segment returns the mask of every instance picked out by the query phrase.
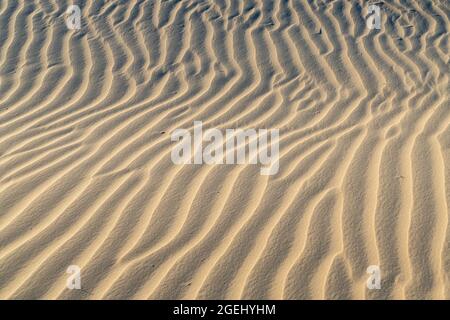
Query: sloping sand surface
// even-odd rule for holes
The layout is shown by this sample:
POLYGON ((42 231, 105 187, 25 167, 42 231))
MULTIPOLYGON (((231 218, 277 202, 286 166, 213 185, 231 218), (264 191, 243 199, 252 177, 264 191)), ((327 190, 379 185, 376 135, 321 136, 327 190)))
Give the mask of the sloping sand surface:
POLYGON ((125 1, 1 0, 0 5, 0 299, 450 299, 450 117, 449 52, 450 4, 448 0, 337 1, 307 0, 133 0, 125 1), (210 128, 276 128, 280 130, 279 173, 266 176, 260 174, 260 166, 252 164, 176 165, 171 160, 171 133, 178 128, 192 129, 195 120, 210 128), (70 4, 81 5, 81 30, 70 30, 66 24, 66 11, 70 4), (366 27, 367 6, 374 3, 381 7, 381 30, 366 27), (81 267, 81 290, 69 290, 66 285, 69 265, 81 267), (367 289, 368 269, 373 264, 381 270, 381 289, 367 289))

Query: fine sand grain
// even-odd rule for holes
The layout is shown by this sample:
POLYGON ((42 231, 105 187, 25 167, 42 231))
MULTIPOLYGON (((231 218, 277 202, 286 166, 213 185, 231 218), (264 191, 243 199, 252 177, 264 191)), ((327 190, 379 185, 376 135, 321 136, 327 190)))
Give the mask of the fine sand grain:
POLYGON ((388 0, 384 1, 340 0, 110 0, 0 0, 0 299, 450 299, 450 118, 449 51, 450 1, 446 0, 388 0), (257 164, 175 165, 171 159, 171 132, 178 128, 192 129, 195 120, 210 128, 279 128, 279 173, 265 177, 257 164), (78 4, 82 11, 80 31, 67 28, 66 11, 70 4, 78 4), (367 6, 374 3, 381 7, 381 30, 366 27, 367 6), (66 286, 69 265, 81 267, 81 290, 69 290, 66 286), (366 285, 369 265, 380 266, 381 289, 369 290, 366 285))

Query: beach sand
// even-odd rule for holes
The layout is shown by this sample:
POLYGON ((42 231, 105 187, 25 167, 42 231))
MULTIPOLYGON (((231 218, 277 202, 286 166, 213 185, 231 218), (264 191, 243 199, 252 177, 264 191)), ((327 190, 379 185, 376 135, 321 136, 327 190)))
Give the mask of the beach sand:
POLYGON ((450 123, 449 48, 450 4, 448 0, 403 1, 235 0, 187 0, 73 1, 1 0, 0 9, 0 299, 450 299, 450 123), (173 131, 180 128, 192 130, 194 121, 201 121, 204 127, 220 129, 279 129, 279 171, 274 175, 261 175, 259 164, 175 164, 171 158, 173 131), (81 7, 81 29, 69 29, 67 7, 74 4, 81 7), (381 29, 367 27, 368 5, 380 7, 381 29), (80 267, 81 290, 67 288, 69 266, 80 267), (368 289, 369 266, 379 268, 381 289, 368 289))

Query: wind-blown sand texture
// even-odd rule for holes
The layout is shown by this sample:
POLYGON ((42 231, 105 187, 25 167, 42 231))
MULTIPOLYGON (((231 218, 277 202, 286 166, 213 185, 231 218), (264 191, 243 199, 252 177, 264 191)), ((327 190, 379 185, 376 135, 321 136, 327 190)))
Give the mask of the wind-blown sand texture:
POLYGON ((138 0, 122 1, 2 0, 0 4, 0 298, 7 299, 269 299, 450 299, 450 149, 449 48, 450 4, 448 0, 337 1, 301 0, 194 0, 188 1, 138 0), (194 121, 203 121, 205 126, 220 128, 280 128, 280 171, 274 176, 259 175, 259 165, 176 165, 171 162, 171 132, 177 128, 192 128, 194 121), (65 11, 70 4, 79 4, 82 10, 82 30, 67 29, 65 11), (381 31, 366 28, 366 8, 370 2, 381 6, 381 31), (380 265, 382 289, 373 291, 366 288, 368 266, 380 265), (66 289, 69 265, 80 265, 82 290, 66 289))

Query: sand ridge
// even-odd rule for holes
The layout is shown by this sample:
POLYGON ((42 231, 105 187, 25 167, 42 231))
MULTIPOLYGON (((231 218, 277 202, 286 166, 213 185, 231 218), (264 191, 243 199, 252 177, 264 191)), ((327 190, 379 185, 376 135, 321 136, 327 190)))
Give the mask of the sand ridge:
POLYGON ((0 2, 0 299, 450 299, 450 231, 448 218, 450 198, 450 122, 449 49, 450 5, 447 0, 401 1, 349 1, 183 0, 77 1, 82 10, 81 30, 69 30, 66 25, 66 9, 73 1, 4 0, 0 2), (175 165, 171 160, 171 132, 179 128, 193 129, 194 121, 202 121, 204 128, 279 128, 279 172, 272 176, 261 176, 257 165, 175 165), (366 6, 375 3, 381 7, 381 30, 370 30, 366 25, 366 6), (66 289, 67 266, 80 265, 82 290, 66 289), (366 286, 369 265, 381 266, 382 289, 369 291, 366 286))

